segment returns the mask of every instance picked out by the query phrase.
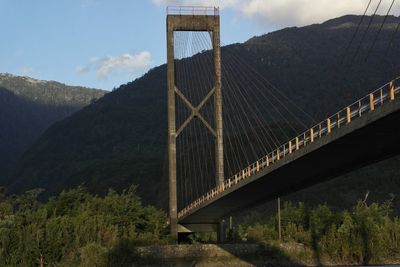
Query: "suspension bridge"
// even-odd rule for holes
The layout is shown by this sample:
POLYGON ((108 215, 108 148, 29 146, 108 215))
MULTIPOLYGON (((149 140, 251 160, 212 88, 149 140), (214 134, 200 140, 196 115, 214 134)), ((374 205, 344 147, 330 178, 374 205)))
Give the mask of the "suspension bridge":
POLYGON ((222 220, 233 213, 255 206, 278 197, 339 176, 348 172, 399 154, 400 148, 400 127, 396 127, 400 117, 400 78, 394 79, 323 120, 317 121, 291 98, 278 89, 233 48, 224 50, 221 54, 219 12, 217 8, 171 7, 167 9, 167 46, 168 114, 168 142, 169 210, 171 233, 175 235, 182 233, 215 231, 222 220))

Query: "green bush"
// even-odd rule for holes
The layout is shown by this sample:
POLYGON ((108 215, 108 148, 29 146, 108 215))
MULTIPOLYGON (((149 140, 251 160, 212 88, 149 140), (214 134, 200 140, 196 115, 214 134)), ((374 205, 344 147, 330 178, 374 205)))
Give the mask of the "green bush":
POLYGON ((47 265, 58 265, 66 262, 75 263, 80 262, 81 266, 103 266, 107 263, 109 254, 121 245, 122 239, 132 245, 167 243, 169 240, 165 214, 151 206, 143 206, 136 194, 136 187, 133 186, 119 194, 112 190, 104 197, 89 194, 82 186, 68 191, 64 191, 57 196, 52 198, 46 203, 41 203, 36 199, 41 190, 30 191, 23 195, 6 198, 0 198, 0 266, 34 266, 42 264, 47 265))
MULTIPOLYGON (((387 260, 400 259, 400 219, 391 215, 391 206, 392 200, 382 204, 376 203, 368 205, 365 201, 358 201, 351 211, 333 211, 326 205, 319 205, 314 208, 307 208, 302 202, 295 205, 291 203, 285 203, 281 212, 282 242, 294 242, 301 243, 313 250, 316 257, 322 257, 330 259, 334 262, 359 263, 370 264, 383 262, 387 260)), ((273 216, 267 220, 260 214, 251 214, 238 228, 239 237, 244 241, 274 243, 278 242, 278 226, 277 217, 273 216)))
POLYGON ((249 226, 247 229, 247 240, 253 242, 269 242, 278 238, 278 234, 275 228, 265 224, 260 224, 258 223, 253 226, 249 226))
POLYGON ((80 267, 106 267, 107 265, 107 249, 104 247, 96 243, 88 243, 88 244, 81 248, 80 251, 80 267))

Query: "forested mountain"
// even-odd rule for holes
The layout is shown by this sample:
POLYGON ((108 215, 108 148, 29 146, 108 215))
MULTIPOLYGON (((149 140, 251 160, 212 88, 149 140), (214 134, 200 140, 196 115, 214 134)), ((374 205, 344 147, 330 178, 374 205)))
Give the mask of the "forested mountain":
MULTIPOLYGON (((28 151, 20 162, 9 188, 10 192, 22 192, 28 189, 38 187, 45 188, 48 195, 55 194, 64 189, 83 184, 91 191, 104 194, 109 187, 120 190, 133 183, 139 185, 138 191, 144 200, 153 203, 164 202, 166 196, 165 177, 166 116, 166 66, 162 65, 151 70, 141 78, 121 86, 101 99, 69 117, 51 126, 28 151)), ((233 53, 241 57, 257 71, 269 79, 285 95, 319 120, 399 75, 400 65, 400 33, 390 42, 400 19, 395 17, 389 17, 373 49, 370 49, 384 17, 375 18, 368 34, 359 47, 360 37, 355 38, 354 44, 348 49, 346 48, 360 20, 360 16, 344 16, 324 23, 298 28, 288 28, 253 38, 242 44, 233 44, 222 48, 222 64, 230 60, 229 54, 233 53)), ((312 189, 312 198, 305 192, 303 200, 313 202, 321 199, 335 206, 339 206, 349 202, 353 203, 368 190, 385 198, 400 189, 400 180, 398 166, 399 159, 392 159, 380 165, 386 172, 372 171, 375 167, 354 173, 312 189)), ((194 57, 203 57, 202 52, 194 57)), ((366 24, 360 29, 365 31, 366 24)), ((225 73, 228 77, 233 74, 225 73)))
POLYGON ((9 74, 0 74, 0 123, 1 127, 0 134, 0 185, 5 183, 5 182, 15 168, 16 163, 22 155, 44 131, 48 126, 57 121, 62 119, 103 96, 105 91, 80 87, 71 86, 67 86, 58 82, 37 80, 27 77, 16 76, 9 74))

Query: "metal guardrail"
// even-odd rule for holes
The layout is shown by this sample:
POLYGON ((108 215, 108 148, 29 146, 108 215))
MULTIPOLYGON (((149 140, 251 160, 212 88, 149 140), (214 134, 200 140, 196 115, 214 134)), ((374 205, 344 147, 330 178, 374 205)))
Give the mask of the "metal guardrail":
POLYGON ((204 202, 212 199, 227 189, 239 183, 245 179, 263 170, 286 156, 295 152, 310 143, 312 143, 317 139, 329 134, 334 130, 343 127, 351 122, 355 119, 361 117, 368 112, 373 112, 375 108, 384 105, 384 103, 395 100, 396 96, 400 95, 400 76, 379 88, 331 116, 302 133, 263 157, 259 159, 231 177, 227 179, 223 183, 212 189, 178 212, 178 219, 184 216, 204 202))
POLYGON ((214 16, 218 16, 219 14, 219 8, 217 7, 206 7, 186 6, 168 6, 166 10, 167 11, 167 15, 197 15, 214 16))

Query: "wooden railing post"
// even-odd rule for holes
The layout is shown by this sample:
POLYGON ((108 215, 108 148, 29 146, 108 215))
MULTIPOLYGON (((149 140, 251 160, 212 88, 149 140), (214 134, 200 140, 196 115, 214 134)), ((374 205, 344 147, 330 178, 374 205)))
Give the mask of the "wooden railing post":
POLYGON ((395 98, 395 90, 393 81, 391 82, 390 83, 390 100, 394 100, 395 98))
POLYGON ((310 139, 311 143, 314 142, 314 130, 312 127, 310 130, 310 139))
POLYGON ((299 137, 296 137, 296 150, 299 150, 299 137))
POLYGON ((330 133, 331 133, 331 121, 329 117, 327 120, 327 132, 330 133))
POLYGON ((289 141, 289 154, 293 153, 292 152, 292 141, 289 141))
POLYGON ((269 164, 269 157, 270 156, 266 155, 266 165, 268 168, 269 164))
POLYGON ((371 92, 369 99, 370 99, 370 111, 374 111, 374 105, 375 107, 374 100, 374 96, 371 92))
POLYGON ((351 112, 350 107, 348 107, 346 108, 347 114, 347 123, 350 123, 351 121, 351 112))
POLYGON ((276 151, 277 151, 277 160, 280 160, 280 152, 278 147, 276 151))

